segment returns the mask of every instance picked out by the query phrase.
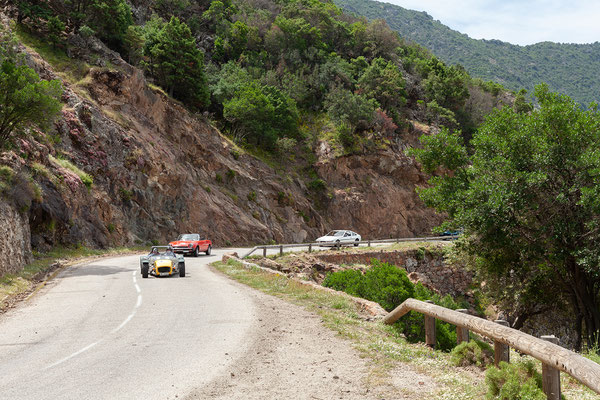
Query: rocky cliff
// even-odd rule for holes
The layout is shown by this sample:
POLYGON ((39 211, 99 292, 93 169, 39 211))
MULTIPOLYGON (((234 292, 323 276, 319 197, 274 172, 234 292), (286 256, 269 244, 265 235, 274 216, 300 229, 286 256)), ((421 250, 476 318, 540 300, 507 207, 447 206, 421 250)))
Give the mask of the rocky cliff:
MULTIPOLYGON (((366 153, 337 157, 317 155, 318 160, 313 168, 325 183, 324 192, 317 196, 308 184, 308 180, 292 172, 299 167, 289 162, 282 162, 280 167, 268 165, 238 148, 226 138, 203 116, 192 114, 162 92, 148 85, 142 74, 100 44, 95 44, 110 67, 91 67, 78 82, 64 80, 63 111, 51 132, 33 132, 18 141, 12 150, 1 153, 0 162, 18 174, 31 175, 34 195, 20 212, 9 217, 11 224, 22 225, 20 218, 29 222, 32 248, 43 250, 58 244, 83 244, 100 247, 157 241, 165 242, 181 232, 202 232, 214 240, 217 246, 270 242, 299 242, 313 239, 331 228, 353 229, 367 238, 377 238, 428 234, 441 219, 423 205, 415 194, 415 186, 424 183, 425 177, 398 146, 395 151, 388 147, 366 153)), ((27 47, 28 63, 45 79, 56 79, 58 75, 35 51, 27 47)), ((26 238, 17 242, 29 253, 29 242, 26 238)), ((0 241, 8 243, 6 234, 0 241)))

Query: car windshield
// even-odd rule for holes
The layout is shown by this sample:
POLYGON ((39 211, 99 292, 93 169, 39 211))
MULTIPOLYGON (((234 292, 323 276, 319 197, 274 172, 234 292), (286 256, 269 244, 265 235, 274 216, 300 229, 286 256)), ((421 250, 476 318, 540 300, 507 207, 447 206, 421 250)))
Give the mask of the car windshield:
POLYGON ((195 241, 199 240, 199 235, 197 234, 183 234, 179 236, 178 240, 181 241, 195 241))
POLYGON ((344 236, 344 231, 332 231, 330 232, 325 236, 344 236))

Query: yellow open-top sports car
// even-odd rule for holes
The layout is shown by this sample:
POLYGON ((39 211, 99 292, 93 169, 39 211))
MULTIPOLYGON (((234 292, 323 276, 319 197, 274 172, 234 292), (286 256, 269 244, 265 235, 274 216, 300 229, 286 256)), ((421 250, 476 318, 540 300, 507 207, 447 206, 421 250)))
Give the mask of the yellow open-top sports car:
POLYGON ((185 277, 185 263, 183 255, 174 253, 172 246, 153 246, 149 254, 140 257, 140 266, 142 277, 147 279, 148 275, 161 276, 169 276, 177 274, 181 277, 185 277))

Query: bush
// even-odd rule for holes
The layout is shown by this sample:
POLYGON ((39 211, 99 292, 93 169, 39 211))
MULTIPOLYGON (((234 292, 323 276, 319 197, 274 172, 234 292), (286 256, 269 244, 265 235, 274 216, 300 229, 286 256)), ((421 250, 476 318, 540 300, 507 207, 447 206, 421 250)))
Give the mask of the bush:
POLYGON ((546 396, 542 390, 542 378, 540 373, 536 371, 534 363, 531 361, 520 363, 510 363, 501 362, 499 368, 493 367, 489 368, 486 373, 486 380, 487 390, 486 399, 491 400, 502 400, 506 399, 515 400, 545 400, 546 396))
POLYGON ((343 291, 352 295, 378 302, 385 310, 390 311, 414 294, 414 286, 408 278, 405 270, 390 264, 374 259, 371 261, 372 267, 363 274, 357 270, 346 270, 333 273, 327 276, 323 283, 324 286, 343 291))
MULTIPOLYGON (((378 303, 387 311, 391 311, 405 300, 409 298, 414 298, 420 300, 432 300, 435 304, 452 309, 465 308, 465 304, 458 303, 450 296, 442 297, 431 292, 420 283, 414 284, 409 280, 406 271, 402 268, 373 259, 371 268, 363 274, 359 271, 349 269, 328 274, 323 282, 323 286, 346 292, 351 295, 364 298, 378 303)), ((424 319, 422 313, 410 312, 399 320, 396 325, 409 342, 423 342, 425 337, 424 319)), ((437 348, 448 352, 456 346, 456 333, 454 325, 438 321, 436 327, 437 348)))
POLYGON ((119 191, 120 196, 123 201, 126 202, 130 201, 133 195, 133 192, 129 190, 124 188, 120 188, 119 191))
POLYGON ((484 342, 477 340, 470 340, 472 341, 462 343, 455 347, 451 352, 451 362, 456 366, 467 367, 465 366, 475 365, 481 368, 484 368, 493 361, 493 357, 494 353, 490 345, 484 342))
POLYGON ((311 181, 307 185, 309 189, 314 191, 319 192, 325 191, 327 187, 326 182, 322 179, 317 178, 311 181))

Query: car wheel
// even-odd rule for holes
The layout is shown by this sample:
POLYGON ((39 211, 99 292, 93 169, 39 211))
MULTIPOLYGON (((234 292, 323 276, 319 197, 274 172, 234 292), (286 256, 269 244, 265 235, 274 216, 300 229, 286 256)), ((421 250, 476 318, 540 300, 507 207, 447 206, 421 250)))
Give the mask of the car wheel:
POLYGON ((339 239, 337 240, 336 241, 335 247, 336 246, 339 250, 341 247, 341 243, 339 239))
POLYGON ((211 247, 212 249, 211 245, 209 245, 205 253, 206 253, 207 256, 211 255, 211 247))
POLYGON ((359 243, 359 241, 360 240, 356 239, 354 245, 356 247, 360 246, 359 245, 358 241, 359 243))
POLYGON ((199 255, 199 246, 196 246, 194 250, 193 255, 194 257, 198 257, 199 255))
POLYGON ((144 264, 141 269, 141 273, 143 278, 148 278, 149 266, 150 265, 144 264))
POLYGON ((179 265, 179 276, 181 277, 185 277, 185 264, 181 263, 179 265))

